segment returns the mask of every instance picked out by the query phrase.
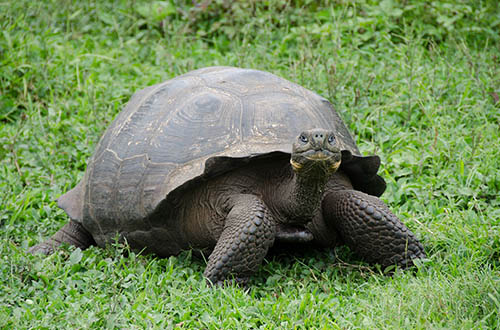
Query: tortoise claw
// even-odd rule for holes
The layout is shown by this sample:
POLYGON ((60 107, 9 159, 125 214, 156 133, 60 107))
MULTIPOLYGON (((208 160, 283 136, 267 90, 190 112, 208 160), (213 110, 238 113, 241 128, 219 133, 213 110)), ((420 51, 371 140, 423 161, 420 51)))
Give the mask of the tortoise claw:
POLYGON ((49 242, 46 241, 38 244, 30 248, 29 247, 28 253, 32 254, 33 255, 38 254, 49 255, 54 253, 55 249, 54 250, 54 245, 49 242))

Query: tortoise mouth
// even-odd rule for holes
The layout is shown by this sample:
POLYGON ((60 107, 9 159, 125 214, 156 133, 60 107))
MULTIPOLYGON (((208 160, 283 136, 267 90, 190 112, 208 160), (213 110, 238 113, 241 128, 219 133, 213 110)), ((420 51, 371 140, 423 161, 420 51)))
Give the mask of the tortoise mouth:
POLYGON ((324 160, 325 161, 331 158, 335 157, 335 153, 328 150, 318 150, 320 151, 313 150, 309 150, 302 153, 301 152, 302 157, 304 157, 307 159, 315 161, 316 160, 320 161, 324 160))
POLYGON ((323 149, 321 150, 309 150, 292 154, 290 162, 294 170, 298 171, 303 169, 305 167, 318 167, 323 169, 327 172, 334 172, 340 167, 342 155, 341 157, 341 151, 337 152, 323 149))

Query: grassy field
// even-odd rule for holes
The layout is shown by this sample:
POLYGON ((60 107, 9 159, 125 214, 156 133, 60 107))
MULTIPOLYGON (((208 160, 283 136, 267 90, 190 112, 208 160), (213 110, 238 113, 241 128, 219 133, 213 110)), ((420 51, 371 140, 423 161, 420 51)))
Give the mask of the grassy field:
POLYGON ((102 1, 17 1, 0 1, 0 329, 152 328, 221 329, 500 329, 500 7, 497 1, 380 1, 241 1, 102 1), (194 69, 214 65, 230 65, 267 70, 313 90, 328 98, 336 107, 365 154, 377 153, 383 159, 381 174, 389 185, 382 198, 421 239, 430 258, 414 271, 399 271, 387 277, 376 267, 369 267, 344 247, 328 252, 313 251, 268 257, 247 290, 236 286, 209 288, 201 277, 205 263, 186 253, 166 259, 123 253, 126 247, 93 248, 83 251, 67 248, 47 258, 28 255, 26 249, 48 237, 69 220, 54 200, 81 180, 88 159, 103 131, 135 91, 194 69))

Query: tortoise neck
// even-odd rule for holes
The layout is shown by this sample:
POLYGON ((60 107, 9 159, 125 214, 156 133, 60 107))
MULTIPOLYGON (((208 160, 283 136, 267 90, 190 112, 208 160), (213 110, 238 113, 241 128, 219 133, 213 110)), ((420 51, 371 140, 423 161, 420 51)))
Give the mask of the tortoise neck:
POLYGON ((298 171, 300 172, 295 172, 291 180, 284 184, 280 192, 283 204, 282 210, 285 214, 286 218, 290 220, 294 223, 304 224, 310 221, 317 213, 320 209, 323 193, 330 176, 321 171, 313 172, 312 171, 306 172, 298 171))

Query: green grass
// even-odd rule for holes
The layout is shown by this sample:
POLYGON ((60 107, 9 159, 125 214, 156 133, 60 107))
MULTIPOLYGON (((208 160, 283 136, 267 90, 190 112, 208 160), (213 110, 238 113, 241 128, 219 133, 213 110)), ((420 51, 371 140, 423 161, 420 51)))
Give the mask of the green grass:
POLYGON ((0 5, 0 327, 7 329, 123 328, 290 329, 377 329, 500 329, 500 101, 500 8, 497 1, 381 1, 292 1, 201 2, 197 7, 190 1, 157 1, 152 8, 144 1, 1 1, 0 5), (268 257, 248 288, 208 288, 202 277, 204 263, 188 253, 166 259, 124 253, 124 246, 82 251, 68 248, 46 258, 26 254, 27 248, 50 236, 69 219, 56 206, 55 199, 78 182, 101 133, 136 90, 194 69, 212 65, 231 65, 268 70, 322 94, 335 104, 365 154, 377 153, 383 160, 381 174, 389 184, 383 199, 421 239, 430 258, 415 271, 396 272, 391 278, 359 261, 346 247, 328 252, 268 257))

